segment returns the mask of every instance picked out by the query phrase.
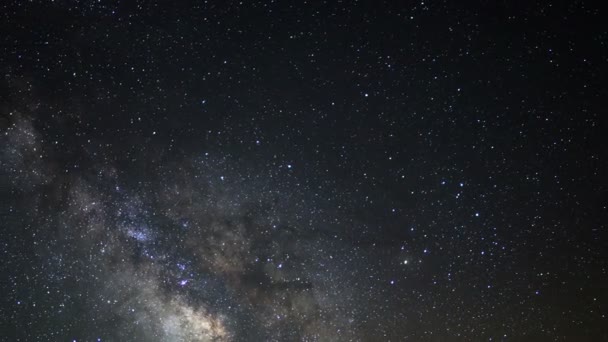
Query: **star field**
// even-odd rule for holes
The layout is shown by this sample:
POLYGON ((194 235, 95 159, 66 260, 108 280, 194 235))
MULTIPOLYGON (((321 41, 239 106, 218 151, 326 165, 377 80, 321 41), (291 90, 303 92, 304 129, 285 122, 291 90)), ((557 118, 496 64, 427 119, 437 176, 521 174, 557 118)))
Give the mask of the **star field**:
POLYGON ((0 5, 0 296, 0 341, 608 341, 608 164, 605 110, 608 31, 603 23, 606 13, 589 2, 512 4, 504 2, 461 3, 440 1, 223 1, 6 1, 0 5))

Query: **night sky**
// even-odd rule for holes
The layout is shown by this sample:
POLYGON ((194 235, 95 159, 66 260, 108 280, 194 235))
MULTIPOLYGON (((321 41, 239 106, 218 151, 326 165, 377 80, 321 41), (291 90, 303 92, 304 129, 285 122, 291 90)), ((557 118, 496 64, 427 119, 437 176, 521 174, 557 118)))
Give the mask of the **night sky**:
POLYGON ((6 1, 0 7, 0 341, 608 341, 608 104, 608 12, 598 10, 599 2, 419 1, 124 1, 6 1))

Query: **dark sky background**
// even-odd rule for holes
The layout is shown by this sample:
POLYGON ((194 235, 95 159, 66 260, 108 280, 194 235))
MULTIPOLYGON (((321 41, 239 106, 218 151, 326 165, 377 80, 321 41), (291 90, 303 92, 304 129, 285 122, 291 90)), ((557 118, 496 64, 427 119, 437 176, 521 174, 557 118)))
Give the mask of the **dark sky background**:
POLYGON ((608 45, 607 15, 595 2, 397 1, 30 1, 9 0, 0 6, 0 341, 608 341, 608 167, 606 114, 608 45))

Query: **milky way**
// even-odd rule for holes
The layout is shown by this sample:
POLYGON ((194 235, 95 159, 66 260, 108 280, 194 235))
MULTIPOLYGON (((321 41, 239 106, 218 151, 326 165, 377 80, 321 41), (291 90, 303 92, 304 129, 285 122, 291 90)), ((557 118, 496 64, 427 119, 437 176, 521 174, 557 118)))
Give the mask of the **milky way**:
POLYGON ((9 1, 1 5, 0 86, 0 341, 608 341, 607 153, 605 148, 606 48, 605 13, 582 3, 513 5, 367 2, 199 2, 191 5, 148 2, 75 1, 37 2, 9 1))
MULTIPOLYGON (((266 339, 269 333, 277 338, 293 339, 302 336, 321 336, 331 339, 341 329, 348 335, 354 313, 348 310, 348 301, 356 301, 348 284, 356 280, 341 269, 355 262, 355 255, 347 244, 319 231, 327 215, 301 217, 299 213, 317 210, 314 204, 306 203, 306 194, 284 193, 273 183, 290 184, 285 175, 257 180, 255 174, 243 179, 247 173, 230 171, 236 162, 227 158, 215 159, 208 154, 160 164, 141 177, 147 182, 134 180, 128 185, 121 182, 118 170, 106 163, 83 172, 57 169, 52 160, 38 156, 44 143, 28 121, 16 112, 10 115, 16 118, 4 135, 7 159, 3 165, 11 184, 18 187, 20 177, 29 185, 17 210, 30 218, 21 229, 30 230, 37 241, 36 256, 45 259, 45 286, 55 285, 66 297, 55 307, 55 315, 70 314, 63 301, 71 301, 71 291, 81 296, 91 324, 113 326, 115 335, 144 340, 187 341, 230 340, 237 338, 266 339)), ((13 286, 19 287, 19 281, 13 277, 13 286)))

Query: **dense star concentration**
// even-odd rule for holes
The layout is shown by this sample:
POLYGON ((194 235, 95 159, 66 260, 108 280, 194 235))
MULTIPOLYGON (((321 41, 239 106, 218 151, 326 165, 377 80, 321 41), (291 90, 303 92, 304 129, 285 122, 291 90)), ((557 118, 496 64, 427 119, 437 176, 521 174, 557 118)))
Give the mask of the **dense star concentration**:
POLYGON ((608 341, 608 167, 606 114, 608 45, 607 15, 590 2, 537 3, 434 1, 194 1, 8 1, 0 5, 0 341, 608 341))

